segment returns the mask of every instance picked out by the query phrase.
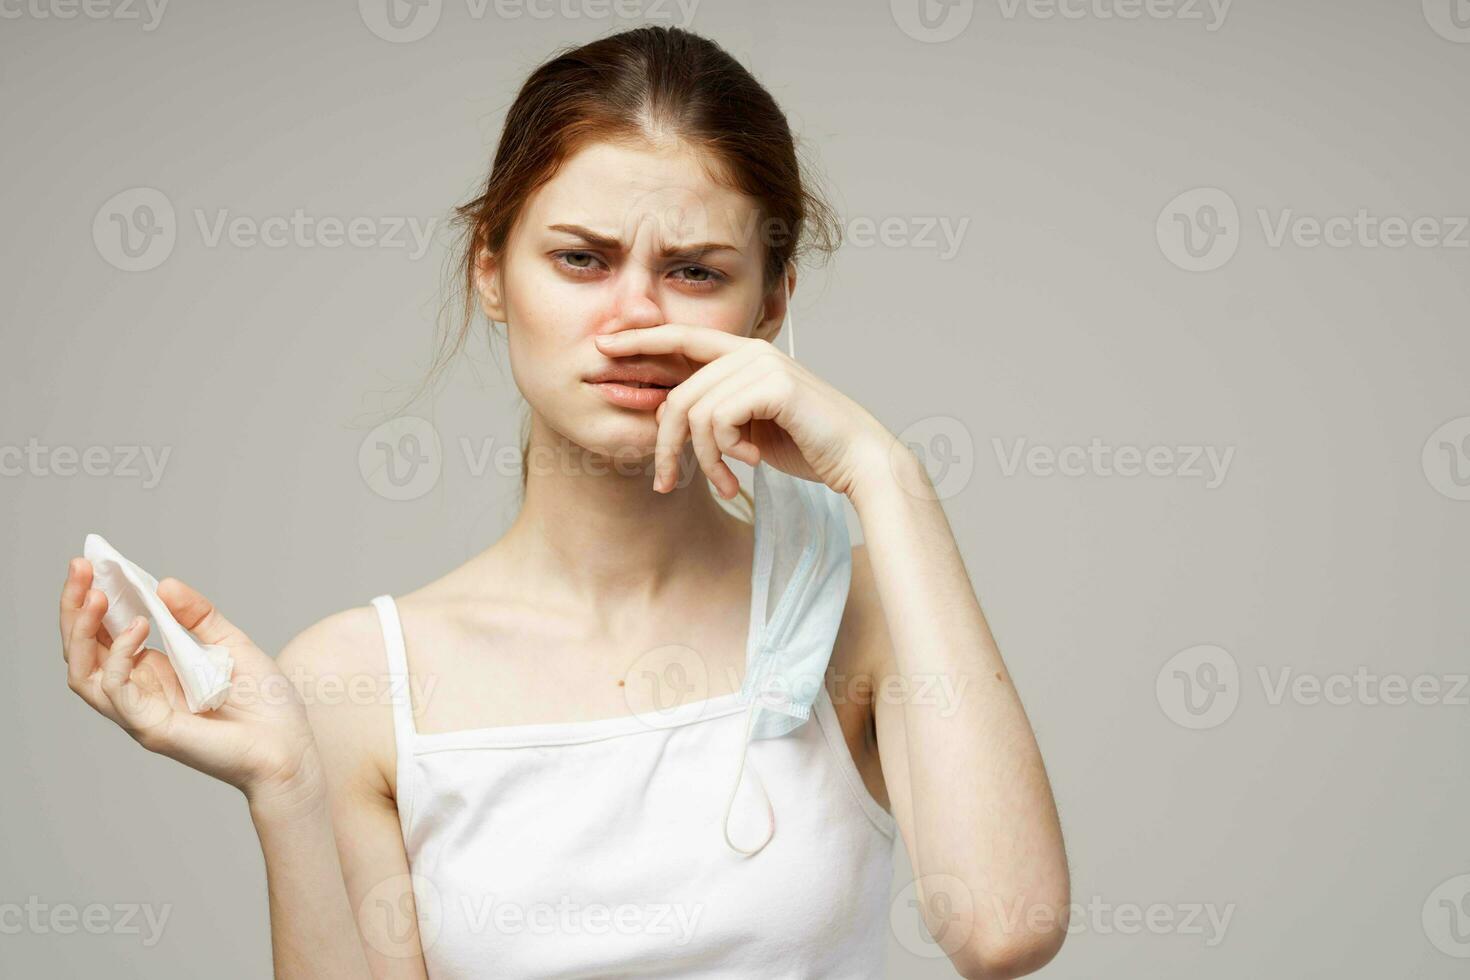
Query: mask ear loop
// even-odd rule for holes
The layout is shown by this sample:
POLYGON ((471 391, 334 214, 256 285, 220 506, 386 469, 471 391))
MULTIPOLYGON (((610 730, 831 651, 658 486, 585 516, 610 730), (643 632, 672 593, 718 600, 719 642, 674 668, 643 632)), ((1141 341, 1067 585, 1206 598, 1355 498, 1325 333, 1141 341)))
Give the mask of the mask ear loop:
POLYGON ((752 856, 763 850, 773 837, 775 832, 775 814, 769 795, 757 770, 752 765, 751 770, 761 794, 767 813, 767 828, 766 835, 756 847, 748 849, 743 848, 734 843, 730 835, 730 819, 735 801, 746 767, 746 757, 750 742, 750 737, 760 697, 754 696, 747 710, 739 763, 734 781, 728 798, 722 823, 725 842, 733 850, 743 855, 752 856))
POLYGON ((786 305, 786 321, 789 325, 788 332, 788 349, 790 357, 796 360, 794 316, 792 308, 792 295, 791 280, 790 276, 783 276, 787 300, 786 305))
MULTIPOLYGON (((738 846, 730 836, 730 818, 746 766, 746 760, 752 730, 760 698, 754 697, 747 711, 739 763, 734 782, 727 800, 722 826, 725 841, 731 849, 743 855, 752 856, 763 850, 775 834, 775 818, 773 805, 757 770, 751 768, 767 811, 767 833, 758 845, 749 849, 738 846)), ((796 360, 794 316, 792 308, 792 288, 790 275, 782 275, 787 302, 783 322, 788 338, 788 351, 791 358, 796 360)))

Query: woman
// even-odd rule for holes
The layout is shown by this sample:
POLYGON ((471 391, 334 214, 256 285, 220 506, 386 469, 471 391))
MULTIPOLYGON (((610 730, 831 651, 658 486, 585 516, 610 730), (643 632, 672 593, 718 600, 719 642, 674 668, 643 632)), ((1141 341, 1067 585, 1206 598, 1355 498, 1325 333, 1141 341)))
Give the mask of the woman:
POLYGON ((937 943, 964 977, 1021 976, 1051 959, 1065 934, 1069 884, 1060 831, 1041 757, 922 465, 867 411, 777 348, 802 246, 831 244, 831 214, 804 184, 786 119, 766 90, 716 44, 686 31, 644 27, 599 40, 551 59, 529 77, 509 113, 484 193, 458 211, 466 229, 465 285, 490 322, 505 323, 512 375, 532 411, 523 471, 524 505, 505 536, 459 568, 397 600, 385 595, 309 627, 272 660, 184 582, 164 579, 158 593, 201 642, 227 645, 237 663, 229 701, 216 711, 190 714, 166 657, 143 646, 146 621, 109 637, 88 561, 73 559, 61 597, 61 626, 71 688, 147 747, 237 786, 247 798, 267 865, 277 977, 641 976, 881 977, 886 943, 892 842, 900 834, 915 870, 917 905, 937 943), (724 455, 755 468, 754 528, 724 504, 742 491, 724 455), (357 679, 387 677, 385 697, 340 697, 357 679), (851 547, 841 509, 851 502, 867 542, 851 547))

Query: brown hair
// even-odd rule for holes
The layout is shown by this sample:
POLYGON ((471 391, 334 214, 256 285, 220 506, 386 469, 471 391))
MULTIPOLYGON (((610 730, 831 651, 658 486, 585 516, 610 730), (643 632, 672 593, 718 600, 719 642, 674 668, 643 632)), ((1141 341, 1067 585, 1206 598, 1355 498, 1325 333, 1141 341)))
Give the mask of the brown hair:
MULTIPOLYGON (((786 265, 812 248, 829 256, 840 244, 840 229, 832 209, 806 184, 786 117, 768 91, 735 59, 712 40, 678 28, 645 25, 558 52, 530 73, 508 112, 483 193, 456 208, 453 223, 462 233, 454 270, 463 301, 463 316, 456 332, 445 332, 428 378, 431 382, 465 344, 474 320, 477 259, 483 249, 494 255, 502 251, 529 196, 553 177, 563 162, 583 147, 595 141, 652 142, 657 136, 674 136, 711 154, 711 176, 758 201, 764 249, 763 284, 768 291, 781 283, 786 265)), ((522 443, 522 489, 528 476, 527 444, 522 443)))

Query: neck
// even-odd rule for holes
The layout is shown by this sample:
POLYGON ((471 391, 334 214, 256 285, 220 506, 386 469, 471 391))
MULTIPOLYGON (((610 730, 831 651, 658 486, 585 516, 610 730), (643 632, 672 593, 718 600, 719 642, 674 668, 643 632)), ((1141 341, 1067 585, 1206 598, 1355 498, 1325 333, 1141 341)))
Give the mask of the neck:
POLYGON ((687 445, 681 458, 678 485, 666 494, 652 491, 652 465, 617 464, 582 449, 534 422, 523 507, 500 543, 527 581, 558 582, 566 590, 596 601, 625 599, 654 600, 665 594, 670 582, 709 580, 749 554, 749 525, 722 508, 687 445))

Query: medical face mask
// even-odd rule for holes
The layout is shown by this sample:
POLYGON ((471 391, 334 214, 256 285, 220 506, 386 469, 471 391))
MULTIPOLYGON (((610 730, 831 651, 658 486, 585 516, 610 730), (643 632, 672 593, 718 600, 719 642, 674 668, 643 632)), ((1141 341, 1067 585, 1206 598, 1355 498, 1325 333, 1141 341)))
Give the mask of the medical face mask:
MULTIPOLYGON (((845 606, 851 577, 851 545, 846 522, 846 498, 823 484, 791 476, 760 461, 754 469, 754 545, 750 629, 740 701, 749 703, 736 775, 724 817, 725 843, 740 853, 752 855, 763 849, 775 833, 774 811, 758 773, 754 773, 769 814, 769 833, 753 850, 739 847, 730 839, 729 818, 746 766, 750 741, 786 736, 808 720, 822 687, 845 606)), ((794 332, 788 336, 794 358, 794 332)), ((788 279, 787 313, 791 309, 788 279)))

